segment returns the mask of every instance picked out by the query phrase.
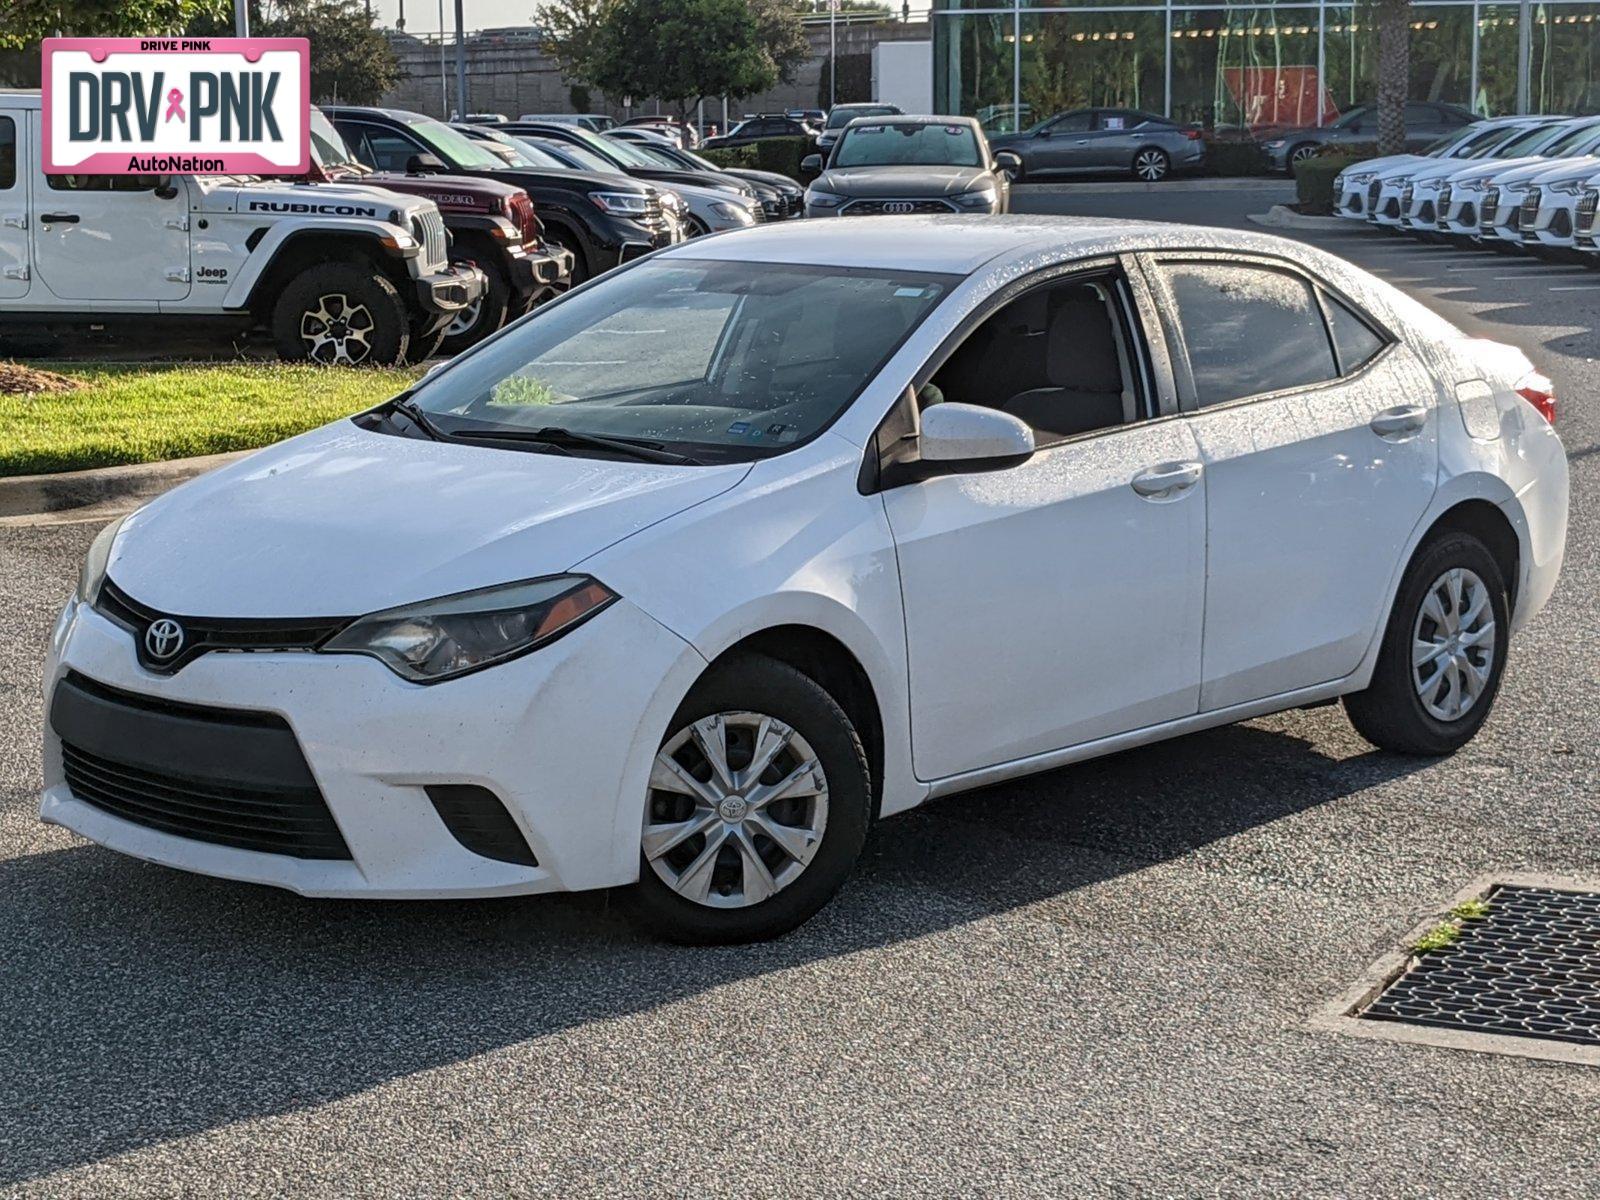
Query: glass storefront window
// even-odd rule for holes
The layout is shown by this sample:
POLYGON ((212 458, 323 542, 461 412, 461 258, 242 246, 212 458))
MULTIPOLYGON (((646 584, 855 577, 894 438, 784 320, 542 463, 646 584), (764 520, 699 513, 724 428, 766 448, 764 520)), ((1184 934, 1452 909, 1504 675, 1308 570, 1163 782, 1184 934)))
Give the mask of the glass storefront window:
POLYGON ((1586 115, 1600 112, 1600 80, 1595 76, 1600 64, 1600 5, 1535 5, 1532 11, 1530 59, 1530 105, 1538 111, 1586 115))
POLYGON ((1084 107, 1112 107, 1136 109, 1163 114, 1165 102, 1165 10, 1132 10, 1120 12, 1023 13, 1021 25, 1021 101, 1024 117, 1038 121, 1065 110, 1084 107))
POLYGON ((1519 10, 1516 4, 1485 4, 1478 7, 1477 25, 1479 42, 1477 84, 1472 104, 1474 111, 1486 116, 1500 116, 1518 112, 1518 68, 1519 10))
POLYGON ((1012 13, 957 12, 934 17, 935 105, 939 113, 976 116, 990 133, 1010 132, 1017 126, 1013 105, 1015 69, 1015 19, 1012 13))
POLYGON ((1471 105, 1471 61, 1474 21, 1472 8, 1464 5, 1413 6, 1410 23, 1408 98, 1414 101, 1430 101, 1452 103, 1467 107, 1471 105))
POLYGON ((1222 133, 1317 123, 1319 99, 1327 109, 1318 84, 1317 9, 1286 6, 1242 7, 1174 11, 1171 39, 1173 119, 1186 123, 1198 123, 1222 133))

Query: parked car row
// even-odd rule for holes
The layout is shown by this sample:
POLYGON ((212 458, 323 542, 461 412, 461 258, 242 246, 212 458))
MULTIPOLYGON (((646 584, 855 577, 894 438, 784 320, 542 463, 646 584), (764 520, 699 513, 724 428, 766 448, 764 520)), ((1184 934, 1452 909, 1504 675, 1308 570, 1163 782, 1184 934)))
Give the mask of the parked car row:
POLYGON ((1425 152, 1359 162, 1344 170, 1334 182, 1339 215, 1351 220, 1423 236, 1554 255, 1578 253, 1593 261, 1600 253, 1596 240, 1596 211, 1600 204, 1600 117, 1545 117, 1504 118, 1472 124, 1436 143, 1425 152))

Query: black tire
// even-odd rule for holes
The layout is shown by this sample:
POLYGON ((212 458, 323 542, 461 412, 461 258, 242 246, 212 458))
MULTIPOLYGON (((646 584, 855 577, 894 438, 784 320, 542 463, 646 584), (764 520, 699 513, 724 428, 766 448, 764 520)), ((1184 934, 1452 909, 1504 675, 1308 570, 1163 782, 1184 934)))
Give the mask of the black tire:
POLYGON ((410 366, 420 365, 440 352, 445 336, 446 327, 442 326, 430 332, 422 332, 429 321, 413 322, 408 339, 407 350, 403 360, 405 365, 410 366))
POLYGON ((511 285, 502 265, 496 256, 478 253, 464 255, 452 261, 479 267, 486 276, 486 289, 469 324, 454 332, 454 320, 446 326, 442 338, 441 348, 444 353, 453 355, 474 345, 502 327, 508 318, 511 300, 511 285))
POLYGON ((1315 156, 1318 151, 1318 144, 1310 142, 1305 142, 1293 146, 1288 153, 1285 160, 1288 174, 1293 175, 1294 167, 1296 163, 1307 160, 1315 156))
MULTIPOLYGON (((797 876, 768 898, 744 907, 715 908, 684 897, 659 876, 641 849, 639 882, 627 892, 627 905, 636 921, 658 937, 686 944, 733 944, 775 938, 807 921, 833 896, 851 872, 862 850, 870 821, 872 798, 869 768, 860 737, 843 710, 816 682, 788 665, 763 656, 748 655, 719 666, 694 687, 673 718, 663 747, 693 722, 720 713, 756 712, 785 722, 808 743, 827 781, 827 818, 815 854, 797 876)), ((652 793, 647 804, 671 802, 671 798, 652 793)))
POLYGON ((1130 165, 1130 169, 1134 177, 1143 182, 1158 182, 1166 179, 1170 174, 1170 157, 1163 151, 1156 147, 1145 147, 1137 151, 1130 165))
POLYGON ((1414 557, 1403 578, 1385 633, 1373 679, 1366 690, 1343 697, 1346 711, 1357 732, 1381 749, 1418 756, 1442 756, 1456 752, 1476 735, 1493 707, 1505 666, 1509 626, 1509 604, 1505 580, 1494 557, 1481 540, 1465 532, 1446 532, 1425 543, 1414 557), (1476 700, 1462 716, 1446 722, 1427 711, 1412 679, 1412 644, 1416 622, 1433 584, 1454 568, 1464 568, 1476 574, 1486 587, 1495 625, 1488 680, 1476 700))
POLYGON ((332 314, 335 307, 353 313, 363 308, 371 321, 359 343, 347 335, 334 341, 343 344, 351 365, 392 366, 404 363, 410 336, 410 317, 397 288, 372 265, 341 262, 328 262, 306 267, 281 290, 272 312, 270 327, 280 357, 287 361, 307 361, 328 364, 341 361, 336 350, 329 356, 326 343, 315 347, 307 338, 315 337, 320 313, 332 314), (333 297, 346 297, 348 307, 334 305, 333 297), (360 344, 366 351, 355 357, 360 344))
POLYGON ((590 278, 591 270, 582 246, 576 236, 563 229, 548 226, 543 240, 572 252, 573 263, 569 278, 569 287, 574 287, 590 278))
POLYGON ((708 225, 697 216, 691 213, 687 215, 688 237, 692 239, 708 235, 711 231, 708 225))

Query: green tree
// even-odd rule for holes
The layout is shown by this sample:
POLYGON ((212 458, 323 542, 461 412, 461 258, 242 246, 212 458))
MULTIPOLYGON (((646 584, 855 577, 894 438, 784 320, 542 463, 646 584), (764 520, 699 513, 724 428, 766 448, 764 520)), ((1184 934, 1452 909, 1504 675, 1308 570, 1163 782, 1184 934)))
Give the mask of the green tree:
POLYGON ((759 37, 778 74, 778 81, 786 85, 793 83, 800 67, 811 59, 812 50, 793 0, 747 0, 755 18, 759 37))
POLYGON ((609 6, 609 0, 548 0, 535 10, 535 19, 544 31, 543 50, 555 59, 564 76, 581 84, 595 84, 598 67, 596 50, 605 11, 609 6))
POLYGON ((737 99, 769 89, 779 81, 779 70, 762 38, 760 25, 748 0, 676 0, 669 8, 656 0, 608 0, 595 40, 591 82, 612 96, 655 97, 672 106, 684 117, 702 99, 724 96, 737 99))
MULTIPOLYGON (((399 65, 388 40, 373 24, 361 0, 251 0, 251 34, 256 37, 307 37, 310 42, 311 92, 313 102, 376 103, 399 83, 399 65)), ((200 35, 224 36, 233 30, 231 14, 195 21, 187 32, 200 35)))
POLYGON ((228 0, 75 0, 70 4, 57 0, 7 0, 0 8, 0 47, 21 48, 30 46, 47 36, 138 36, 182 33, 196 19, 220 15, 227 8, 228 0))

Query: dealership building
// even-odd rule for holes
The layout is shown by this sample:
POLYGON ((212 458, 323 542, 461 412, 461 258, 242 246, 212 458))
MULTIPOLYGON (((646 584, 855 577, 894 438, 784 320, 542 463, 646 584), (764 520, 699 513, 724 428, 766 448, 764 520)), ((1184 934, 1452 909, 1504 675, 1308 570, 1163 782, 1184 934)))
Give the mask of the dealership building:
MULTIPOLYGON (((1377 6, 1327 3, 1199 8, 1176 2, 1049 4, 1036 0, 932 0, 935 111, 977 115, 993 132, 1026 126, 1064 109, 1086 106, 1134 107, 1218 129, 1324 123, 1376 96, 1378 60, 1377 6)), ((1543 112, 1583 114, 1600 111, 1600 84, 1595 69, 1600 40, 1600 3, 1429 3, 1413 2, 1407 18, 1410 31, 1410 99, 1452 102, 1485 115, 1543 112)))

